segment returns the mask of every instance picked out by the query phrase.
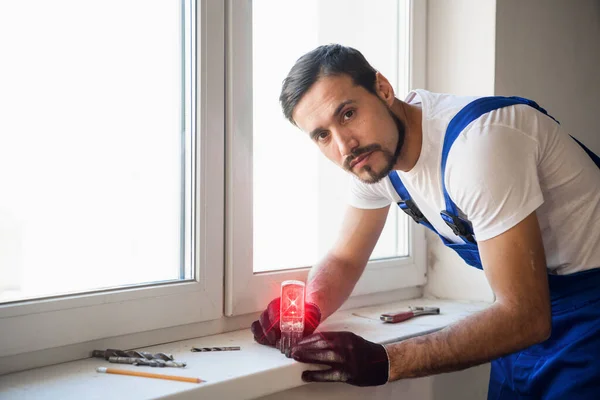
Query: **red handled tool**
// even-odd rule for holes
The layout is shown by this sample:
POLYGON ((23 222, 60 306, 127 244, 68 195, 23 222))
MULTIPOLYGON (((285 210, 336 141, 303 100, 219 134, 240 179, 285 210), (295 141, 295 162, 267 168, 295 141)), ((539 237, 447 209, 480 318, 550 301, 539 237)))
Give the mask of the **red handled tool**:
POLYGON ((437 307, 409 307, 410 311, 407 311, 395 313, 387 313, 381 314, 380 319, 385 322, 392 323, 396 323, 404 321, 420 315, 435 315, 440 313, 440 309, 437 307))

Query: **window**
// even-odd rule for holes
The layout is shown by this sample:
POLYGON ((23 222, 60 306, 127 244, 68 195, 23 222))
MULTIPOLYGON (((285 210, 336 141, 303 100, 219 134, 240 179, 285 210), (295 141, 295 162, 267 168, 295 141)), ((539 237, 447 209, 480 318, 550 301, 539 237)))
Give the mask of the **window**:
POLYGON ((73 343, 213 319, 222 316, 222 294, 223 258, 223 170, 209 171, 209 165, 223 165, 223 72, 223 47, 218 38, 223 38, 224 10, 220 1, 189 1, 147 2, 140 0, 99 1, 95 0, 36 0, 32 2, 0 2, 0 33, 3 62, 0 68, 0 106, 4 113, 0 121, 0 248, 0 357, 73 343), (209 36, 216 43, 204 44, 209 36))
MULTIPOLYGON (((0 373, 6 370, 4 360, 48 349, 75 349, 80 343, 126 336, 145 343, 181 339, 182 326, 260 310, 277 293, 281 280, 306 279, 308 267, 322 256, 335 236, 345 199, 346 176, 325 161, 311 143, 283 119, 277 102, 280 82, 297 57, 321 43, 336 41, 357 47, 393 81, 400 98, 410 87, 424 84, 416 72, 423 71, 424 2, 383 0, 375 12, 368 1, 187 0, 150 2, 139 0, 35 0, 27 2, 0 2, 0 48, 4 57, 0 67, 0 188, 0 373), (272 149, 290 146, 312 162, 310 177, 288 168, 295 183, 289 187, 264 185, 275 163, 291 168, 295 162, 272 149), (309 193, 311 206, 300 210, 294 191, 309 193), (303 241, 302 231, 319 234, 318 242, 303 241), (313 27, 294 27, 301 17, 313 27), (275 57, 272 74, 263 74, 275 57), (302 241, 301 245, 285 247, 292 241, 302 241), (286 224, 270 225, 283 217, 286 224), (286 140, 273 146, 270 140, 286 140), (377 48, 370 44, 388 41, 377 48)), ((392 210, 386 232, 354 294, 364 294, 424 284, 424 238, 422 230, 392 210)), ((225 324, 198 324, 217 331, 225 324)))
MULTIPOLYGON (((228 80, 231 84, 227 114, 230 128, 228 136, 229 168, 228 281, 228 296, 225 309, 228 315, 255 311, 277 293, 278 284, 284 279, 305 279, 308 266, 314 265, 334 243, 345 209, 348 180, 346 173, 325 159, 311 141, 283 117, 278 101, 281 83, 298 57, 322 44, 341 43, 359 49, 374 67, 388 77, 400 98, 408 93, 410 74, 411 29, 411 10, 409 1, 384 0, 374 8, 371 3, 360 0, 303 1, 301 6, 294 1, 257 0, 243 3, 230 2, 228 50, 229 59, 228 80)), ((370 292, 402 287, 415 279, 406 279, 408 273, 423 279, 423 264, 419 265, 419 251, 423 247, 404 213, 392 207, 383 233, 372 255, 369 267, 372 278, 387 276, 393 284, 374 283, 366 274, 356 292, 370 292)))

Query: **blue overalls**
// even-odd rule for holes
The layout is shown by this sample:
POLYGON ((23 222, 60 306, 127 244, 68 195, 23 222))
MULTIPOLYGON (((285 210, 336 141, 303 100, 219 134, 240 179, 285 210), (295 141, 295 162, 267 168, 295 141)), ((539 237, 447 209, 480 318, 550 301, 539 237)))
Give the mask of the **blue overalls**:
MULTIPOLYGON (((600 268, 567 275, 548 275, 552 312, 552 333, 548 340, 513 354, 492 361, 488 399, 574 399, 593 400, 600 399, 600 268)), ((492 96, 474 100, 458 112, 448 125, 443 143, 441 167, 442 186, 446 209, 440 213, 444 221, 464 243, 454 244, 439 234, 421 213, 395 171, 390 172, 389 177, 401 199, 398 206, 417 222, 424 225, 438 234, 445 245, 456 251, 467 264, 479 269, 483 268, 470 222, 459 217, 458 210, 448 194, 444 180, 447 158, 453 143, 467 125, 484 114, 496 109, 517 104, 526 104, 549 116, 545 110, 532 101, 524 98, 492 96)), ((600 169, 600 158, 577 141, 596 164, 600 169)))

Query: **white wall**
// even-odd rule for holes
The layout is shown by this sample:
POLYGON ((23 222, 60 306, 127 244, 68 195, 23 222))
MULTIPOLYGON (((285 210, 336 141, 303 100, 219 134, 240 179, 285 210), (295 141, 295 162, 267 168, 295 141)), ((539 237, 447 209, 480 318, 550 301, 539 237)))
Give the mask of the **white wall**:
POLYGON ((443 0, 443 1, 428 1, 427 24, 427 87, 430 91, 451 93, 461 95, 492 95, 494 90, 494 76, 495 54, 494 48, 495 36, 495 28, 496 0, 443 0))
POLYGON ((448 299, 465 300, 486 301, 491 302, 495 299, 493 293, 487 281, 483 272, 468 265, 452 250, 444 246, 439 237, 431 232, 427 232, 428 259, 427 261, 428 269, 428 281, 424 289, 424 296, 448 299))
POLYGON ((286 391, 263 397, 260 400, 303 400, 308 398, 315 400, 321 399, 334 400, 389 399, 416 400, 478 400, 487 398, 487 387, 489 375, 489 366, 485 365, 463 371, 423 378, 398 381, 382 386, 366 388, 355 387, 350 385, 337 383, 333 384, 327 383, 310 384, 286 391))
POLYGON ((537 101, 562 123, 568 132, 580 139, 596 152, 600 152, 600 122, 598 118, 600 98, 600 0, 500 0, 497 5, 496 79, 495 92, 499 95, 520 95, 537 101))
MULTIPOLYGON (((495 74, 495 48, 496 34, 495 30, 496 0, 443 0, 445 1, 428 1, 427 24, 427 89, 436 92, 451 93, 461 95, 493 95, 495 74)), ((483 273, 467 265, 451 250, 445 247, 436 235, 427 232, 428 254, 428 283, 425 289, 425 295, 450 299, 461 299, 493 301, 493 294, 483 273)))

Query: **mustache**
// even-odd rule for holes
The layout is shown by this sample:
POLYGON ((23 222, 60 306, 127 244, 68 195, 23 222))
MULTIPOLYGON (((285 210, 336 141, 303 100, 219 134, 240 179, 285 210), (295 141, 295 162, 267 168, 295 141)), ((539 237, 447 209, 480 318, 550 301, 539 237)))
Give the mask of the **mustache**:
POLYGON ((354 149, 346 158, 343 163, 344 168, 347 170, 351 170, 351 163, 358 157, 364 154, 375 151, 381 150, 381 146, 378 144, 372 144, 367 146, 359 148, 354 149))

